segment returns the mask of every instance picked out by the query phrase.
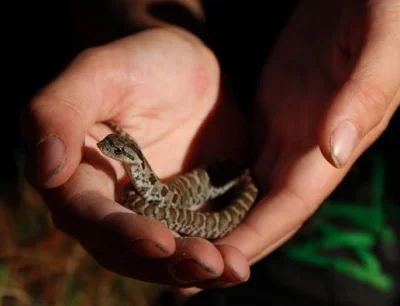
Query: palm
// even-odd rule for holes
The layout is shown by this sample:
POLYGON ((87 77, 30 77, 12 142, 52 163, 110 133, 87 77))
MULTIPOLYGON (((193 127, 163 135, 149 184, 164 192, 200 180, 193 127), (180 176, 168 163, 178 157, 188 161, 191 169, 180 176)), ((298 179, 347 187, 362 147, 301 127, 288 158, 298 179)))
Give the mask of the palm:
POLYGON ((352 67, 357 46, 353 44, 351 34, 343 32, 347 21, 343 19, 338 23, 333 20, 337 15, 331 13, 339 7, 333 3, 332 8, 318 11, 319 15, 312 19, 301 14, 296 14, 279 41, 265 70, 261 80, 256 115, 255 138, 262 143, 262 152, 258 161, 258 169, 269 169, 269 175, 265 171, 260 174, 263 185, 270 186, 275 182, 289 181, 289 175, 299 196, 307 193, 310 198, 304 200, 311 203, 322 200, 334 187, 345 171, 340 172, 332 167, 323 156, 320 150, 320 139, 323 122, 330 100, 341 90, 352 67), (268 125, 268 133, 263 133, 258 126, 268 125), (307 162, 307 169, 303 167, 307 162))
POLYGON ((25 133, 35 137, 40 132, 48 133, 48 125, 57 137, 49 137, 44 144, 53 144, 51 152, 43 155, 44 165, 57 174, 43 181, 47 188, 52 188, 46 195, 46 200, 52 212, 53 221, 57 227, 79 240, 101 265, 117 273, 147 281, 172 284, 186 284, 187 280, 225 279, 231 282, 239 282, 248 276, 248 265, 240 251, 228 246, 212 244, 204 239, 188 238, 175 240, 168 229, 159 222, 136 214, 118 204, 120 188, 127 182, 123 178, 125 174, 120 164, 101 154, 95 144, 111 132, 101 121, 112 120, 136 139, 156 173, 163 179, 201 164, 220 159, 241 159, 243 155, 246 129, 237 109, 227 102, 227 92, 220 88, 220 76, 217 61, 210 51, 196 38, 179 29, 156 29, 139 33, 86 52, 77 57, 62 74, 39 93, 25 111, 29 119, 22 122, 33 123, 37 130, 25 125, 25 133), (51 169, 55 162, 62 163, 61 168, 51 169), (232 275, 230 267, 235 267, 236 272, 232 275))
MULTIPOLYGON (((314 188, 327 188, 324 193, 334 186, 323 186, 329 183, 337 172, 324 158, 319 149, 318 140, 321 120, 323 119, 325 108, 337 86, 333 81, 333 71, 327 69, 330 64, 324 61, 324 50, 319 50, 313 47, 306 46, 297 53, 292 53, 291 45, 305 45, 299 41, 291 41, 288 35, 283 35, 282 40, 272 56, 260 82, 262 90, 260 90, 256 107, 255 130, 255 139, 259 146, 260 154, 256 169, 268 169, 268 171, 258 171, 263 186, 270 186, 277 182, 287 181, 296 178, 294 184, 311 184, 315 181, 319 185, 314 188), (302 169, 295 176, 293 172, 304 163, 308 163, 308 170, 302 169), (260 126, 267 126, 267 134, 260 126)), ((312 195, 318 190, 310 190, 312 195)))
MULTIPOLYGON (((131 101, 121 101, 121 105, 127 107, 119 111, 122 115, 107 119, 118 123, 123 129, 137 140, 155 172, 162 178, 166 178, 195 167, 199 164, 212 162, 217 159, 239 159, 243 156, 245 135, 244 125, 238 112, 233 106, 219 100, 209 99, 200 102, 193 99, 185 99, 181 101, 164 101, 153 90, 149 90, 140 98, 146 101, 160 101, 150 111, 147 106, 139 105, 131 102, 135 98, 130 96, 131 101), (139 115, 142 111, 146 112, 145 119, 139 115), (224 120, 221 119, 222 111, 224 115, 224 120), (134 114, 132 117, 124 114, 134 114), (210 113, 211 108, 215 110, 210 113)), ((112 164, 114 174, 110 177, 116 182, 118 182, 116 190, 120 190, 126 183, 127 179, 122 164, 102 156, 104 163, 104 171, 97 174, 110 176, 110 172, 106 170, 112 164)), ((104 124, 95 124, 90 128, 86 137, 86 150, 90 152, 94 150, 100 154, 95 144, 111 131, 104 124)), ((98 166, 97 159, 90 158, 85 161, 94 168, 98 166)))
POLYGON ((281 244, 300 227, 303 222, 312 214, 346 174, 348 167, 337 169, 330 164, 321 152, 320 143, 322 124, 328 105, 333 96, 344 84, 346 75, 350 70, 351 56, 340 50, 337 44, 339 32, 330 36, 326 33, 334 33, 338 23, 327 19, 336 17, 330 9, 320 10, 313 8, 313 3, 306 2, 299 10, 299 14, 295 14, 277 43, 262 73, 255 107, 252 138, 255 150, 254 170, 263 197, 245 220, 242 228, 222 241, 239 247, 253 263, 281 244), (323 16, 324 11, 328 16, 323 16))
MULTIPOLYGON (((224 90, 220 88, 217 61, 210 61, 206 71, 188 55, 184 66, 180 64, 180 53, 191 51, 180 40, 174 48, 162 44, 143 50, 143 45, 136 36, 135 39, 126 39, 117 43, 113 49, 106 54, 106 61, 96 59, 95 66, 91 69, 101 75, 101 79, 88 83, 93 85, 89 92, 101 91, 102 96, 96 121, 109 120, 115 122, 136 139, 154 170, 163 179, 196 166, 200 163, 207 163, 219 159, 240 159, 244 150, 245 130, 241 117, 233 103, 228 104, 225 97, 224 90), (129 54, 147 52, 139 61, 129 54)), ((85 152, 89 152, 84 164, 97 173, 91 179, 97 178, 99 186, 106 184, 106 180, 99 178, 103 176, 110 178, 110 164, 114 170, 111 179, 120 181, 117 189, 127 182, 121 179, 125 174, 121 164, 103 157, 103 171, 98 171, 98 158, 92 158, 91 152, 100 153, 95 144, 111 132, 104 124, 94 123, 88 128, 85 141, 85 152)))

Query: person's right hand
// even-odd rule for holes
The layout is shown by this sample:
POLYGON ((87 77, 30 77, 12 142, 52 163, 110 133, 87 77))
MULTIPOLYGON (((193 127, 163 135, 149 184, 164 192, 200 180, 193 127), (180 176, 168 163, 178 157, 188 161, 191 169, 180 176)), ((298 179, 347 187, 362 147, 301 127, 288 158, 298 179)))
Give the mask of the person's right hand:
POLYGON ((249 278, 249 268, 246 258, 238 249, 225 245, 215 245, 203 239, 195 238, 174 238, 171 232, 159 222, 136 214, 117 203, 119 190, 126 182, 122 165, 102 155, 95 144, 111 132, 101 121, 110 120, 118 124, 138 141, 155 172, 163 178, 185 171, 201 162, 209 162, 217 158, 242 159, 245 146, 246 132, 242 119, 233 104, 229 105, 220 90, 220 75, 216 59, 203 43, 182 30, 170 28, 145 31, 100 47, 89 49, 78 56, 66 70, 36 95, 21 116, 22 132, 33 154, 27 168, 31 183, 42 190, 56 226, 79 241, 102 266, 120 274, 142 280, 180 286, 192 286, 205 287, 241 283, 249 278))

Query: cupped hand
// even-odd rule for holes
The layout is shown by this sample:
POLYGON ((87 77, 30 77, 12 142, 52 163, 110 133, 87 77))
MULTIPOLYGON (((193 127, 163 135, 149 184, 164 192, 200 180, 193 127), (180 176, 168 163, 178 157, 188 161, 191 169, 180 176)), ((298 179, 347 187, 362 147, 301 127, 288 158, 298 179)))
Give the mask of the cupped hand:
POLYGON ((133 136, 141 146, 152 167, 161 178, 166 178, 204 162, 209 162, 217 158, 242 159, 244 155, 246 132, 244 123, 234 105, 226 103, 225 94, 220 88, 220 76, 217 62, 211 52, 198 40, 182 30, 174 28, 165 28, 145 31, 105 45, 84 51, 56 78, 36 95, 23 112, 21 119, 23 134, 32 152, 28 170, 30 181, 43 192, 56 226, 78 240, 94 257, 101 265, 117 273, 141 280, 179 286, 198 286, 202 287, 240 283, 249 277, 249 267, 245 257, 237 248, 221 244, 216 245, 199 238, 175 238, 170 231, 159 222, 136 214, 117 203, 119 191, 127 181, 121 164, 102 155, 95 144, 111 132, 101 121, 112 120, 133 136))
POLYGON ((314 212, 339 183, 359 156, 382 134, 399 105, 400 96, 400 6, 397 0, 353 1, 317 1, 307 0, 300 3, 277 43, 263 71, 255 109, 253 141, 256 156, 254 169, 264 196, 240 226, 233 232, 218 242, 238 247, 252 263, 266 256, 290 238, 314 212))

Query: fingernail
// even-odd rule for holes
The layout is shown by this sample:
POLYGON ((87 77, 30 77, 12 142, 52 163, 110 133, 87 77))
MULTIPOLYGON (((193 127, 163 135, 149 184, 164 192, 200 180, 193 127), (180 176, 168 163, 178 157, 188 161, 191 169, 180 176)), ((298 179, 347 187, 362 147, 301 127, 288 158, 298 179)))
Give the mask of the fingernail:
POLYGON ((46 182, 56 174, 64 167, 66 158, 65 147, 63 141, 59 138, 55 136, 47 136, 40 141, 37 145, 36 150, 37 165, 38 177, 41 182, 46 182))
POLYGON ((358 144, 360 140, 360 134, 358 129, 353 122, 349 120, 345 120, 340 123, 335 129, 332 133, 330 139, 330 152, 333 160, 337 168, 343 167, 349 160, 354 150, 358 144))
POLYGON ((161 245, 153 241, 143 238, 139 238, 139 239, 132 241, 132 242, 129 248, 133 252, 138 255, 142 257, 162 257, 167 255, 171 255, 171 252, 170 252, 165 248, 161 245), (151 254, 150 256, 148 255, 151 254))
POLYGON ((184 259, 176 263, 175 264, 172 269, 172 276, 178 281, 182 283, 188 283, 203 280, 215 278, 219 276, 215 271, 208 266, 201 262, 195 259, 190 258, 188 259, 184 259))
POLYGON ((242 267, 244 268, 240 269, 241 266, 239 264, 236 268, 236 269, 231 266, 227 264, 227 266, 229 269, 230 275, 231 275, 229 283, 236 284, 242 283, 247 281, 249 278, 250 277, 249 270, 247 267, 242 267))

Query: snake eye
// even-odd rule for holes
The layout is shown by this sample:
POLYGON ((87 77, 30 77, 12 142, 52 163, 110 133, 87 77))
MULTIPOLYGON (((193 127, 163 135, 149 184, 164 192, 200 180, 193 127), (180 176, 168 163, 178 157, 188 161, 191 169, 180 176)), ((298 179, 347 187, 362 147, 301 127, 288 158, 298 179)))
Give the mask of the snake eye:
POLYGON ((121 148, 116 148, 115 147, 114 152, 116 155, 121 155, 123 151, 121 148))

